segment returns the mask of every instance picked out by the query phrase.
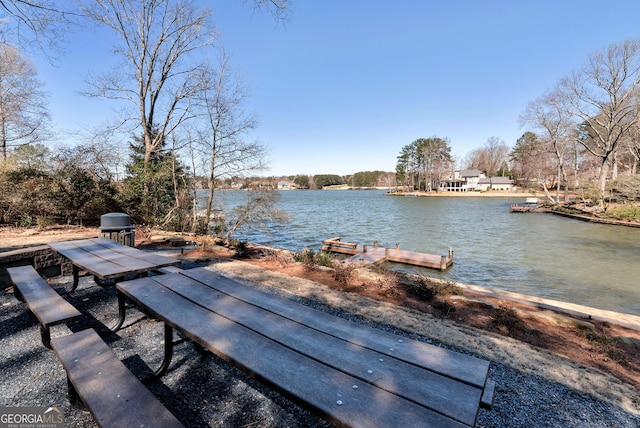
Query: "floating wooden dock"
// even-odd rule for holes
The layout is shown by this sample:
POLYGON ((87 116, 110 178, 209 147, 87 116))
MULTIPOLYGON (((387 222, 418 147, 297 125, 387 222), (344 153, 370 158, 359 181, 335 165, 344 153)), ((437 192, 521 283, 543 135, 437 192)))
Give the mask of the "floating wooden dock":
POLYGON ((355 263, 361 263, 377 265, 387 261, 406 264, 416 266, 445 270, 453 264, 453 251, 450 249, 447 256, 434 255, 403 250, 402 251, 397 243, 394 249, 379 247, 377 241, 371 247, 349 242, 341 241, 341 237, 335 237, 322 241, 322 251, 326 251, 353 255, 345 261, 355 263))
POLYGON ((541 212, 545 210, 540 207, 538 198, 526 198, 525 203, 521 205, 517 203, 510 205, 510 212, 522 213, 527 212, 541 212))
POLYGON ((516 212, 518 213, 529 212, 536 208, 529 205, 520 205, 516 203, 510 205, 510 212, 516 212))

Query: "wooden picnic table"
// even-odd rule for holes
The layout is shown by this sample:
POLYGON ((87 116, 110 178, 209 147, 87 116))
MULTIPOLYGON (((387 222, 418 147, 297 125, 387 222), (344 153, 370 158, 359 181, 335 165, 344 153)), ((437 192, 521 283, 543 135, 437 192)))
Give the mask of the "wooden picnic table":
POLYGON ((177 330, 193 341, 197 349, 205 348, 337 426, 373 426, 377 427, 418 426, 461 427, 474 426, 481 403, 490 408, 494 383, 488 379, 488 361, 355 323, 259 290, 218 274, 206 268, 197 268, 181 272, 142 278, 118 283, 120 311, 125 311, 125 299, 133 301, 146 313, 163 322, 165 327, 165 357, 156 375, 160 375, 169 368, 173 351, 173 329, 177 330))
POLYGON ((109 279, 115 282, 129 275, 145 273, 164 267, 181 264, 180 260, 126 246, 114 241, 104 238, 93 238, 49 243, 48 246, 68 259, 73 265, 73 284, 69 292, 73 291, 78 287, 80 269, 85 270, 94 275, 94 280, 101 285, 105 285, 109 279))

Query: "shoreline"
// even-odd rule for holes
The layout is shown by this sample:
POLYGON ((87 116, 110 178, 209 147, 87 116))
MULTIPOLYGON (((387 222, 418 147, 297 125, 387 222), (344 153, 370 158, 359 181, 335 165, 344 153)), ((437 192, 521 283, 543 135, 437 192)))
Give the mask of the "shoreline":
MULTIPOLYGON (((613 311, 571 302, 544 298, 496 288, 486 287, 460 282, 441 279, 430 275, 424 275, 434 282, 447 283, 453 283, 461 288, 474 294, 503 299, 519 303, 525 303, 533 306, 583 318, 606 322, 640 332, 640 317, 629 313, 613 311)), ((42 245, 55 241, 99 237, 99 229, 93 228, 72 227, 59 229, 55 228, 41 232, 29 229, 12 228, 10 235, 22 244, 18 246, 6 245, 12 242, 4 235, 5 230, 0 227, 0 254, 6 251, 11 251, 32 246, 42 245)), ((185 234, 166 232, 150 236, 150 242, 166 240, 169 236, 181 236, 185 234)), ((291 251, 284 249, 249 243, 249 245, 274 251, 291 251)), ((144 242, 137 238, 136 246, 144 242)), ((587 220, 582 218, 578 220, 587 220)))
POLYGON ((410 192, 401 192, 403 191, 393 192, 389 191, 385 196, 412 197, 468 197, 472 198, 479 197, 492 198, 496 197, 513 198, 524 198, 531 197, 546 198, 543 192, 504 191, 460 192, 439 192, 435 191, 429 192, 416 191, 410 192))
MULTIPOLYGON (((640 316, 626 313, 613 311, 582 305, 565 301, 550 299, 503 290, 451 281, 461 288, 474 294, 507 300, 518 303, 523 303, 537 308, 550 310, 559 313, 575 316, 587 320, 592 320, 605 322, 628 329, 640 332, 640 316)), ((429 277, 435 281, 444 281, 437 278, 429 277)))

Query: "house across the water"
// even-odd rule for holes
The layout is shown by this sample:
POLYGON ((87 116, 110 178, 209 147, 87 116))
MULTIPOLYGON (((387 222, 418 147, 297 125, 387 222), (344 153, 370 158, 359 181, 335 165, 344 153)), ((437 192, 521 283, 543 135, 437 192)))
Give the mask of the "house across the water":
POLYGON ((439 191, 465 192, 474 191, 489 191, 493 190, 508 191, 513 190, 513 184, 509 177, 493 176, 495 177, 488 177, 481 171, 474 168, 469 170, 459 170, 455 171, 452 177, 441 181, 439 191))

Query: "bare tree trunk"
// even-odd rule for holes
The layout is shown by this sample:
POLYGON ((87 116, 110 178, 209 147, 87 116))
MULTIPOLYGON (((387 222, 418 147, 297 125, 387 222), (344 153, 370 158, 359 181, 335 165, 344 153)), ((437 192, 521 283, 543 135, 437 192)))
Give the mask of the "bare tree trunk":
POLYGON ((602 209, 605 210, 605 204, 604 200, 606 195, 606 186, 609 170, 609 162, 607 158, 604 158, 601 165, 598 182, 599 183, 600 203, 602 209))
POLYGON ((541 180, 541 182, 543 189, 544 192, 549 201, 555 204, 558 202, 555 200, 554 199, 546 185, 546 180, 541 180))

